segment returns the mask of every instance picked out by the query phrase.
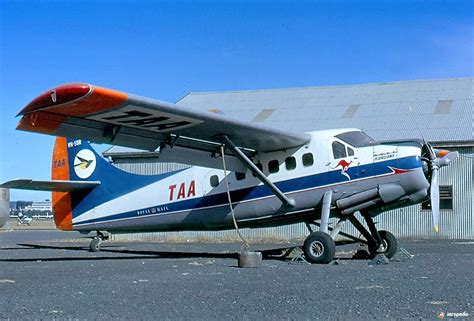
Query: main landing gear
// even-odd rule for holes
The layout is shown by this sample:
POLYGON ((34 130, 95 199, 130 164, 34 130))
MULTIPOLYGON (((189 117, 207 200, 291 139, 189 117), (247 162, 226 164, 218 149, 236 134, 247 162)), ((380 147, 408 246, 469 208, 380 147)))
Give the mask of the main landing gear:
POLYGON ((331 262, 334 258, 336 246, 334 241, 331 236, 323 232, 319 231, 317 232, 312 232, 305 240, 303 247, 303 251, 307 260, 311 263, 316 263, 325 264, 331 262))
POLYGON ((101 248, 101 243, 109 238, 109 237, 108 233, 99 231, 97 231, 97 235, 92 239, 89 245, 90 251, 93 252, 99 252, 101 248))
POLYGON ((342 216, 334 228, 325 227, 327 232, 324 232, 323 219, 321 224, 311 222, 320 227, 320 231, 314 232, 309 224, 306 224, 311 234, 305 239, 303 250, 305 257, 309 262, 314 263, 327 264, 333 260, 335 253, 336 243, 334 241, 339 233, 352 241, 341 244, 354 243, 362 243, 367 245, 368 251, 359 250, 354 257, 369 259, 375 258, 378 255, 383 254, 389 259, 397 253, 398 249, 398 241, 392 233, 383 230, 378 231, 372 218, 369 213, 365 212, 360 213, 367 223, 369 230, 367 230, 361 222, 353 214, 342 216), (365 239, 362 239, 340 231, 347 218, 365 239))

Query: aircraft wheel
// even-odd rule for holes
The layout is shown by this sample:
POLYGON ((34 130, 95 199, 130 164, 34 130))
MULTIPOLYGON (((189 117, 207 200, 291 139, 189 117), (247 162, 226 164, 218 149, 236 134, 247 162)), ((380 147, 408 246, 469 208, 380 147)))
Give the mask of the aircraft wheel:
POLYGON ((93 252, 99 252, 100 250, 101 241, 100 238, 96 237, 92 239, 90 243, 90 251, 93 252))
POLYGON ((378 232, 380 237, 382 240, 383 245, 385 249, 385 256, 390 259, 392 257, 397 253, 398 249, 398 242, 394 235, 388 231, 382 230, 378 232))
POLYGON ((335 253, 335 243, 333 239, 327 234, 322 232, 314 232, 309 235, 305 240, 303 247, 303 251, 307 260, 312 263, 319 263, 326 264, 332 261, 334 257, 335 253))

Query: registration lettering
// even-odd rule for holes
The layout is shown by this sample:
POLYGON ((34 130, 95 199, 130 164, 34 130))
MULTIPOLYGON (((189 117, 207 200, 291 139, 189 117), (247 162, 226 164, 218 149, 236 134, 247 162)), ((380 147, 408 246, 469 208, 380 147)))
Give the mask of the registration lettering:
POLYGON ((160 110, 152 110, 130 105, 119 110, 111 111, 88 117, 91 119, 121 126, 139 128, 157 132, 167 132, 193 126, 202 122, 202 121, 179 115, 180 114, 174 114, 158 111, 160 110))

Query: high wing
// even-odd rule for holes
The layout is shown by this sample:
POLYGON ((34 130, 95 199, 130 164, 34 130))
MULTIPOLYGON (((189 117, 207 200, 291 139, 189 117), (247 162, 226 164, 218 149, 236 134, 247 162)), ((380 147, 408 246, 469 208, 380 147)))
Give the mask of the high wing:
POLYGON ((100 181, 67 181, 61 180, 45 181, 41 180, 21 179, 16 179, 0 184, 0 188, 22 189, 29 190, 51 191, 56 192, 68 192, 82 190, 88 190, 92 189, 97 186, 100 185, 100 181))
MULTIPOLYGON (((159 147, 178 147, 201 152, 209 156, 216 151, 221 144, 223 135, 227 136, 249 156, 254 152, 267 152, 286 149, 303 145, 309 141, 309 135, 281 131, 239 121, 215 113, 199 111, 169 103, 124 93, 87 84, 67 84, 44 93, 32 101, 18 114, 22 116, 17 129, 60 136, 84 139, 99 143, 104 143, 155 151, 159 147)), ((193 158, 180 161, 193 165, 193 158)))

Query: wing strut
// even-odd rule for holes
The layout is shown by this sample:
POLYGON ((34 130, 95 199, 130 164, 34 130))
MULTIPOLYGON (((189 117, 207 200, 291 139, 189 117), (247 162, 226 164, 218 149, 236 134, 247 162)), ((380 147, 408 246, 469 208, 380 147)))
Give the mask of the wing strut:
POLYGON ((296 204, 294 199, 288 197, 270 181, 254 163, 233 143, 227 135, 223 135, 222 138, 228 146, 235 154, 238 159, 243 163, 245 167, 251 171, 254 175, 278 197, 285 207, 293 208, 296 204))

